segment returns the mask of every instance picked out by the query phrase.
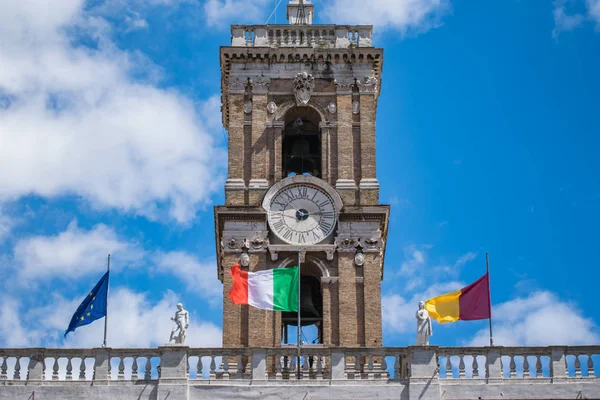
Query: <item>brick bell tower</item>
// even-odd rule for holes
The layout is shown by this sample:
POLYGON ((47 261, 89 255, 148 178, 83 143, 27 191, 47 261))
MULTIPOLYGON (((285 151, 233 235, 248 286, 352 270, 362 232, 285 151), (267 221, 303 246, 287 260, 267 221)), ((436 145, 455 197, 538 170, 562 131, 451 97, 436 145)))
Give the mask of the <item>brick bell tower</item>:
POLYGON ((287 343, 287 328, 296 325, 296 313, 271 312, 233 304, 228 296, 232 283, 230 267, 238 262, 250 271, 296 266, 300 252, 302 325, 312 325, 316 338, 310 337, 308 342, 334 347, 382 347, 381 286, 390 206, 379 204, 379 185, 376 175, 375 121, 384 50, 372 46, 372 26, 313 25, 314 6, 305 0, 291 0, 287 7, 289 25, 233 25, 231 45, 220 48, 223 126, 228 130, 228 178, 225 185, 225 205, 215 207, 215 223, 219 280, 223 283, 223 345, 227 347, 272 347, 287 343))

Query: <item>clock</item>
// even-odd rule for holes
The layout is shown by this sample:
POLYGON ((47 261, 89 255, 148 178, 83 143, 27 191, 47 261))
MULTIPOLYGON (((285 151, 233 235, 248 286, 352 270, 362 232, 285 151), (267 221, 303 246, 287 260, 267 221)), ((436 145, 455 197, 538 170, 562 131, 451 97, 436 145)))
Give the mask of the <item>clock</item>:
POLYGON ((272 197, 267 207, 269 225, 273 233, 284 242, 294 245, 312 245, 320 242, 330 235, 335 226, 337 218, 337 212, 334 201, 327 192, 319 187, 308 184, 292 184, 283 187, 272 197))

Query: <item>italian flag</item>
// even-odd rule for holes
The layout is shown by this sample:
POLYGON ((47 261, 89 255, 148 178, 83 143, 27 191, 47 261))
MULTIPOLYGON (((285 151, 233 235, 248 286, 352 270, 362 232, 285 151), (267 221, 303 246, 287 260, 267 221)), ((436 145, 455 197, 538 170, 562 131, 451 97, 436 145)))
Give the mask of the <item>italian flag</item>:
POLYGON ((298 267, 284 268, 279 268, 255 272, 250 272, 241 270, 240 265, 237 264, 231 267, 231 274, 233 278, 233 285, 228 295, 234 304, 246 304, 261 309, 276 311, 298 312, 298 267))

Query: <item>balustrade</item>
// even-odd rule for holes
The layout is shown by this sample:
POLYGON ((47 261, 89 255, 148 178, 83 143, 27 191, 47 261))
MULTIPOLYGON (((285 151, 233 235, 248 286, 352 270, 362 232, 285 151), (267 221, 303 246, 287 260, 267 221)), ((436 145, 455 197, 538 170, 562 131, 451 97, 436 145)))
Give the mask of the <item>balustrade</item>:
POLYGON ((329 25, 235 25, 231 26, 232 46, 247 47, 297 47, 330 48, 367 47, 372 47, 372 26, 368 25, 351 26, 329 25))
POLYGON ((298 365, 300 365, 300 379, 309 381, 338 380, 400 382, 409 380, 411 375, 411 362, 414 352, 425 350, 434 351, 438 368, 437 377, 441 380, 454 380, 477 379, 484 381, 505 382, 516 380, 546 381, 550 383, 568 380, 589 380, 600 381, 596 368, 600 368, 600 346, 555 347, 438 347, 422 348, 418 347, 400 348, 331 348, 306 346, 298 357, 297 348, 285 347, 259 349, 245 348, 174 348, 166 347, 148 349, 0 349, 0 384, 23 382, 54 382, 77 381, 158 382, 161 376, 161 358, 165 351, 179 351, 187 365, 187 371, 180 377, 192 383, 224 382, 239 380, 289 381, 298 379, 298 365))

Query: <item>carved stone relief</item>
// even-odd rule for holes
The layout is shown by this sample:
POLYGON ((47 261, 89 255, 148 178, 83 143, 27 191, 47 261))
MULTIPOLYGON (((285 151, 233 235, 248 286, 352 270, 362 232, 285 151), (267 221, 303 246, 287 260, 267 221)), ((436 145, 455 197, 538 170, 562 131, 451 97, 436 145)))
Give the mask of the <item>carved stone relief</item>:
POLYGON ((228 79, 228 88, 231 93, 231 91, 238 92, 244 92, 245 89, 248 82, 248 78, 247 77, 239 76, 230 76, 228 79))
POLYGON ((352 104, 352 113, 356 115, 358 115, 360 112, 360 102, 355 100, 352 104))
POLYGON ((257 93, 262 94, 267 93, 269 85, 270 85, 271 78, 260 76, 256 76, 258 77, 252 77, 250 80, 250 84, 254 93, 257 93))
POLYGON ((334 83, 335 84, 338 91, 346 91, 351 92, 356 83, 356 79, 353 77, 337 77, 339 78, 335 78, 334 83))
POLYGON ((308 104, 315 86, 314 77, 306 72, 301 72, 296 76, 294 83, 294 93, 296 100, 297 105, 304 105, 308 104))
POLYGON ((278 107, 275 102, 271 101, 267 104, 267 110, 270 114, 274 114, 277 111, 278 107))
POLYGON ((252 111, 252 106, 253 108, 252 101, 250 100, 246 100, 244 103, 244 105, 243 110, 245 114, 250 114, 252 111))
POLYGON ((373 77, 366 77, 361 81, 357 81, 358 86, 361 93, 373 93, 377 92, 378 81, 377 78, 373 77))
POLYGON ((327 106, 327 109, 329 113, 334 114, 336 112, 337 108, 335 103, 334 102, 330 102, 327 106))

